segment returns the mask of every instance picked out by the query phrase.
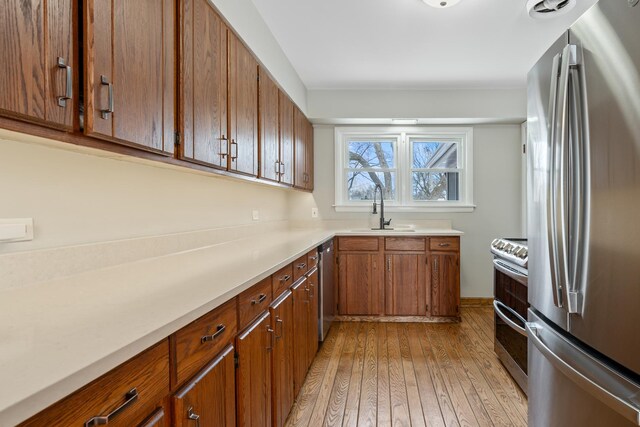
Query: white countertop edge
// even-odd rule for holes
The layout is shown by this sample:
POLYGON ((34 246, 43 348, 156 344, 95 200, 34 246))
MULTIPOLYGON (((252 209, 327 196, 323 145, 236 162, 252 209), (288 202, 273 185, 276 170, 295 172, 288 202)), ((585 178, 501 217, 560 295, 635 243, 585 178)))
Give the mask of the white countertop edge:
MULTIPOLYGON (((382 231, 361 229, 333 231, 327 230, 314 230, 308 232, 316 235, 315 243, 304 245, 304 250, 300 250, 256 276, 252 276, 234 286, 228 291, 214 297, 206 303, 192 310, 162 326, 109 353, 56 382, 43 385, 28 395, 18 396, 11 402, 0 402, 4 407, 0 408, 0 425, 13 425, 25 420, 96 379, 145 350, 163 340, 178 330, 224 303, 297 259, 319 245, 337 236, 402 236, 407 237, 418 236, 422 237, 434 235, 443 236, 461 236, 463 232, 451 229, 417 229, 413 232, 401 231, 382 231)), ((234 242, 228 242, 172 253, 155 258, 168 258, 188 252, 200 251, 234 242)), ((145 262, 154 258, 148 258, 133 263, 145 262)), ((115 266, 106 269, 119 268, 115 266)), ((291 230, 302 232, 303 230, 291 230)))

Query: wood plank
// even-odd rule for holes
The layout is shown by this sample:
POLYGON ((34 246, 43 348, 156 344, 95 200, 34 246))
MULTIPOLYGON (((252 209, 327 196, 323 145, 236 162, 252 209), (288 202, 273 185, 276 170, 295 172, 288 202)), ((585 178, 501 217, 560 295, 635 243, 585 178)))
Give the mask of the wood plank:
MULTIPOLYGON (((357 331, 361 325, 345 325, 347 332, 343 348, 330 397, 324 421, 324 425, 329 425, 334 426, 341 425, 343 420, 351 372, 353 364, 357 331)), ((307 424, 296 424, 301 426, 307 424)))
POLYGON ((409 410, 408 399, 399 345, 398 328, 398 324, 389 324, 387 328, 388 338, 389 369, 391 402, 392 424, 395 426, 410 426, 409 410))
POLYGON ((359 326, 353 363, 347 396, 347 403, 345 407, 344 417, 342 425, 354 427, 357 425, 358 417, 359 405, 362 383, 366 337, 366 329, 364 324, 359 326))
POLYGON ((427 332, 422 325, 416 325, 417 334, 429 367, 434 387, 446 426, 460 426, 459 418, 451 398, 448 393, 442 373, 436 361, 433 348, 427 336, 427 332))
MULTIPOLYGON (((429 366, 418 337, 419 332, 416 324, 409 324, 407 328, 409 347, 414 368, 424 417, 428 425, 436 427, 444 426, 445 422, 443 416, 438 400, 438 395, 436 392, 429 366)), ((457 421, 450 404, 442 406, 448 413, 448 419, 457 421)))
POLYGON ((422 405, 420 398, 415 371, 408 342, 407 331, 405 327, 398 327, 398 334, 402 364, 403 368, 409 408, 410 419, 412 427, 421 426, 426 426, 422 405))
POLYGON ((390 391, 389 368, 387 329, 387 324, 377 324, 376 329, 378 344, 378 359, 377 372, 378 376, 377 393, 377 417, 378 425, 382 426, 387 425, 391 425, 391 408, 390 391))
POLYGON ((377 394, 378 351, 377 332, 376 325, 372 323, 365 326, 366 330, 366 344, 363 370, 358 419, 358 425, 375 425, 377 421, 377 403, 378 399, 377 394))
POLYGON ((464 391, 460 383, 456 373, 446 353, 446 351, 435 338, 434 328, 429 325, 425 325, 425 334, 431 345, 438 366, 442 374, 443 380, 461 426, 478 426, 483 420, 477 419, 464 391))

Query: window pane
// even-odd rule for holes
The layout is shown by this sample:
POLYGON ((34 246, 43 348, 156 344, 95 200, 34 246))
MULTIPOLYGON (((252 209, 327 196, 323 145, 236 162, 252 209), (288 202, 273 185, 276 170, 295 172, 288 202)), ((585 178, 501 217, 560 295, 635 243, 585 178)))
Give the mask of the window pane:
POLYGON ((349 141, 348 146, 349 152, 348 167, 353 169, 368 168, 395 168, 394 147, 394 141, 349 141))
MULTIPOLYGON (((374 190, 377 182, 382 186, 385 200, 394 200, 396 193, 396 176, 395 172, 369 172, 349 171, 347 175, 347 185, 349 201, 368 200, 374 200, 374 190)), ((376 200, 380 199, 379 192, 376 200)))
POLYGON ((459 200, 459 173, 454 173, 413 172, 412 177, 412 195, 414 200, 423 201, 436 201, 459 200))
POLYGON ((457 168, 457 156, 458 144, 453 142, 419 141, 413 141, 413 168, 457 168))

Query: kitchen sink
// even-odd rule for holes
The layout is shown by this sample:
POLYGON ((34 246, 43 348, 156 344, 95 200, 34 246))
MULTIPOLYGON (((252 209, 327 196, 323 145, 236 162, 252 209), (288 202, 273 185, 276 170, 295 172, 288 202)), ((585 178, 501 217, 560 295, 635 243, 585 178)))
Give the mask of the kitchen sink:
POLYGON ((377 228, 364 228, 362 229, 354 229, 349 231, 352 232, 363 232, 380 231, 401 232, 415 232, 415 229, 407 228, 387 228, 383 229, 377 228))

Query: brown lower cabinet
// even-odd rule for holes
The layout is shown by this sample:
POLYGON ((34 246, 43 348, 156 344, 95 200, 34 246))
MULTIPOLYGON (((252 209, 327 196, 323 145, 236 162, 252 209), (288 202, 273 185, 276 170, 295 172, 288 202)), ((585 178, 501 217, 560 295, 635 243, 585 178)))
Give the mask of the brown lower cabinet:
POLYGON ((272 355, 272 426, 277 427, 282 427, 290 411, 295 397, 294 392, 293 348, 294 350, 293 331, 294 320, 292 291, 288 290, 269 306, 275 338, 272 355))
POLYGON ((269 312, 264 312, 261 316, 236 337, 237 357, 238 363, 236 371, 237 419, 237 425, 250 427, 269 426, 271 422, 271 356, 274 344, 274 330, 271 326, 271 320, 269 312))
POLYGON ((129 360, 68 397, 62 399, 20 425, 25 426, 83 426, 88 427, 104 424, 126 427, 137 426, 163 405, 163 401, 169 393, 169 352, 168 339, 163 341, 129 360))
POLYGON ((443 236, 433 237, 395 237, 345 236, 338 238, 338 273, 339 315, 349 315, 430 316, 459 317, 460 293, 460 237, 443 236))
POLYGON ((236 426, 234 349, 233 345, 228 345, 221 353, 210 362, 191 380, 173 396, 173 427, 216 427, 221 426, 232 427, 236 426))
MULTIPOLYGON (((290 264, 185 326, 170 336, 70 395, 23 422, 21 426, 91 426, 107 424, 114 426, 181 427, 283 426, 318 349, 318 270, 315 266, 305 273, 289 288, 294 266, 290 264), (271 302, 272 286, 281 288, 275 301, 271 302), (249 325, 238 333, 238 325, 249 325)), ((298 258, 298 264, 304 264, 318 256, 314 250, 298 258)))

